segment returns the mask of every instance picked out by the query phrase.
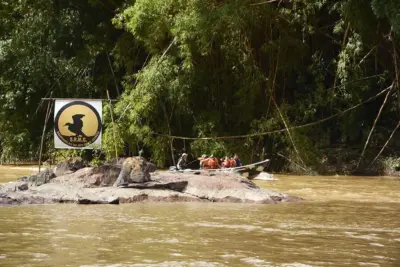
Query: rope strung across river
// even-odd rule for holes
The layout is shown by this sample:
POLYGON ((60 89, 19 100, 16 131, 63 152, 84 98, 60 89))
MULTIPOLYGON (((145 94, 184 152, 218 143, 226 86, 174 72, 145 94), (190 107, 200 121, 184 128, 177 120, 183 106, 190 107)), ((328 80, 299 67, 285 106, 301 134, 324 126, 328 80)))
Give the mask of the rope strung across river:
POLYGON ((392 88, 392 85, 391 85, 376 95, 352 107, 333 115, 323 119, 313 122, 302 125, 290 127, 282 129, 275 130, 257 133, 241 135, 227 136, 205 137, 189 137, 179 136, 164 134, 153 132, 150 133, 154 135, 175 139, 188 140, 206 140, 229 139, 235 139, 253 137, 262 136, 276 133, 280 133, 289 130, 304 128, 319 124, 343 115, 377 98, 392 88))

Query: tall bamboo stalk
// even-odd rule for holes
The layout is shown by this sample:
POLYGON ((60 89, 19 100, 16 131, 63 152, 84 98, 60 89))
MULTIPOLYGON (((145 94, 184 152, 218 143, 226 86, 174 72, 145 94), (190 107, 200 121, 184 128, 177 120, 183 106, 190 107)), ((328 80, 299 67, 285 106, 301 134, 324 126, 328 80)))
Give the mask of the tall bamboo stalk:
POLYGON ((108 90, 107 91, 107 97, 109 101, 109 107, 112 121, 113 125, 113 136, 115 149, 116 163, 118 163, 118 152, 116 139, 115 126, 113 115, 112 106, 112 102, 110 98, 108 90))
POLYGON ((289 137, 293 146, 298 157, 303 164, 304 164, 304 161, 303 161, 297 148, 291 134, 288 126, 279 108, 274 99, 273 98, 273 102, 278 111, 279 114, 284 124, 289 137))
MULTIPOLYGON (((47 124, 51 111, 51 106, 53 102, 52 101, 54 100, 49 100, 46 111, 46 114, 43 129, 41 139, 40 149, 39 154, 39 163, 38 170, 40 174, 41 168, 41 163, 42 153, 44 138, 45 133, 47 124)), ((50 99, 52 95, 52 93, 51 92, 50 99)))

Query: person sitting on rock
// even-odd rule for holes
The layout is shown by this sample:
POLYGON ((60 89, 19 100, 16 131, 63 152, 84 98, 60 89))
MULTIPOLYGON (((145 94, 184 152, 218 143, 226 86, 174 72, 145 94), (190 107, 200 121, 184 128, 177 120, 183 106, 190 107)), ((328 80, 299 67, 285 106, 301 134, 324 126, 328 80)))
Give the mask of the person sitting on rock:
POLYGON ((208 169, 218 169, 220 167, 218 158, 213 156, 212 154, 208 159, 206 164, 208 169))
POLYGON ((225 156, 222 160, 221 158, 221 168, 231 168, 231 160, 227 157, 229 156, 225 156))
POLYGON ((203 155, 201 156, 203 157, 199 158, 200 162, 200 169, 208 170, 209 169, 217 169, 220 167, 218 158, 211 155, 208 158, 207 155, 203 155))
POLYGON ((198 158, 200 167, 200 169, 204 169, 204 167, 205 163, 208 158, 209 157, 205 154, 202 155, 202 156, 198 158))
POLYGON ((237 152, 236 154, 235 152, 234 156, 233 160, 234 159, 236 163, 236 167, 242 166, 242 163, 240 159, 239 158, 237 152))
POLYGON ((185 153, 183 153, 181 157, 179 159, 177 165, 177 169, 179 170, 183 170, 187 168, 187 154, 185 153))
POLYGON ((221 168, 229 168, 230 163, 228 157, 226 156, 223 158, 221 158, 221 168))
POLYGON ((232 168, 236 167, 236 160, 233 158, 229 158, 226 156, 221 165, 223 169, 224 168, 232 168))
POLYGON ((227 161, 229 161, 229 164, 230 168, 233 168, 237 166, 236 164, 236 160, 233 158, 231 158, 227 161))

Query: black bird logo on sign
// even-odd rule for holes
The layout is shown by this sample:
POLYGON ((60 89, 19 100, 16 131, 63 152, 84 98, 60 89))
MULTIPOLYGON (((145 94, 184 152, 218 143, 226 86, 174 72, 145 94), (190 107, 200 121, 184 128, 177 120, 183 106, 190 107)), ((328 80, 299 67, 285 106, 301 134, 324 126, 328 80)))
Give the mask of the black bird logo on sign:
POLYGON ((82 132, 83 124, 82 118, 86 115, 80 114, 76 114, 72 116, 73 123, 67 123, 63 126, 68 126, 68 130, 73 133, 76 135, 74 136, 79 136, 88 137, 82 132))

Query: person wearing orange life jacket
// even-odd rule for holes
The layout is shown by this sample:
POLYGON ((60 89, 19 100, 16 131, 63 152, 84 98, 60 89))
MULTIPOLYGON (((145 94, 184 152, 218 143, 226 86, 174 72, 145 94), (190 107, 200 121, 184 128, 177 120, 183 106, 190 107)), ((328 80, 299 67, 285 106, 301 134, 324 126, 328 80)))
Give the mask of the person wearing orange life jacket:
POLYGON ((225 158, 221 160, 222 162, 222 163, 221 167, 224 168, 232 168, 236 167, 236 162, 233 158, 229 158, 226 156, 225 158))
POLYGON ((218 158, 217 158, 212 155, 210 157, 209 163, 210 169, 218 169, 219 167, 219 163, 218 158))
POLYGON ((236 164, 236 160, 232 158, 230 159, 229 160, 229 164, 230 168, 233 168, 237 166, 236 164))
POLYGON ((221 166, 223 168, 230 168, 230 162, 227 156, 225 156, 225 157, 221 159, 221 163, 222 161, 221 166))
POLYGON ((200 163, 202 169, 215 169, 219 168, 219 162, 217 158, 212 155, 210 157, 201 160, 200 163))

